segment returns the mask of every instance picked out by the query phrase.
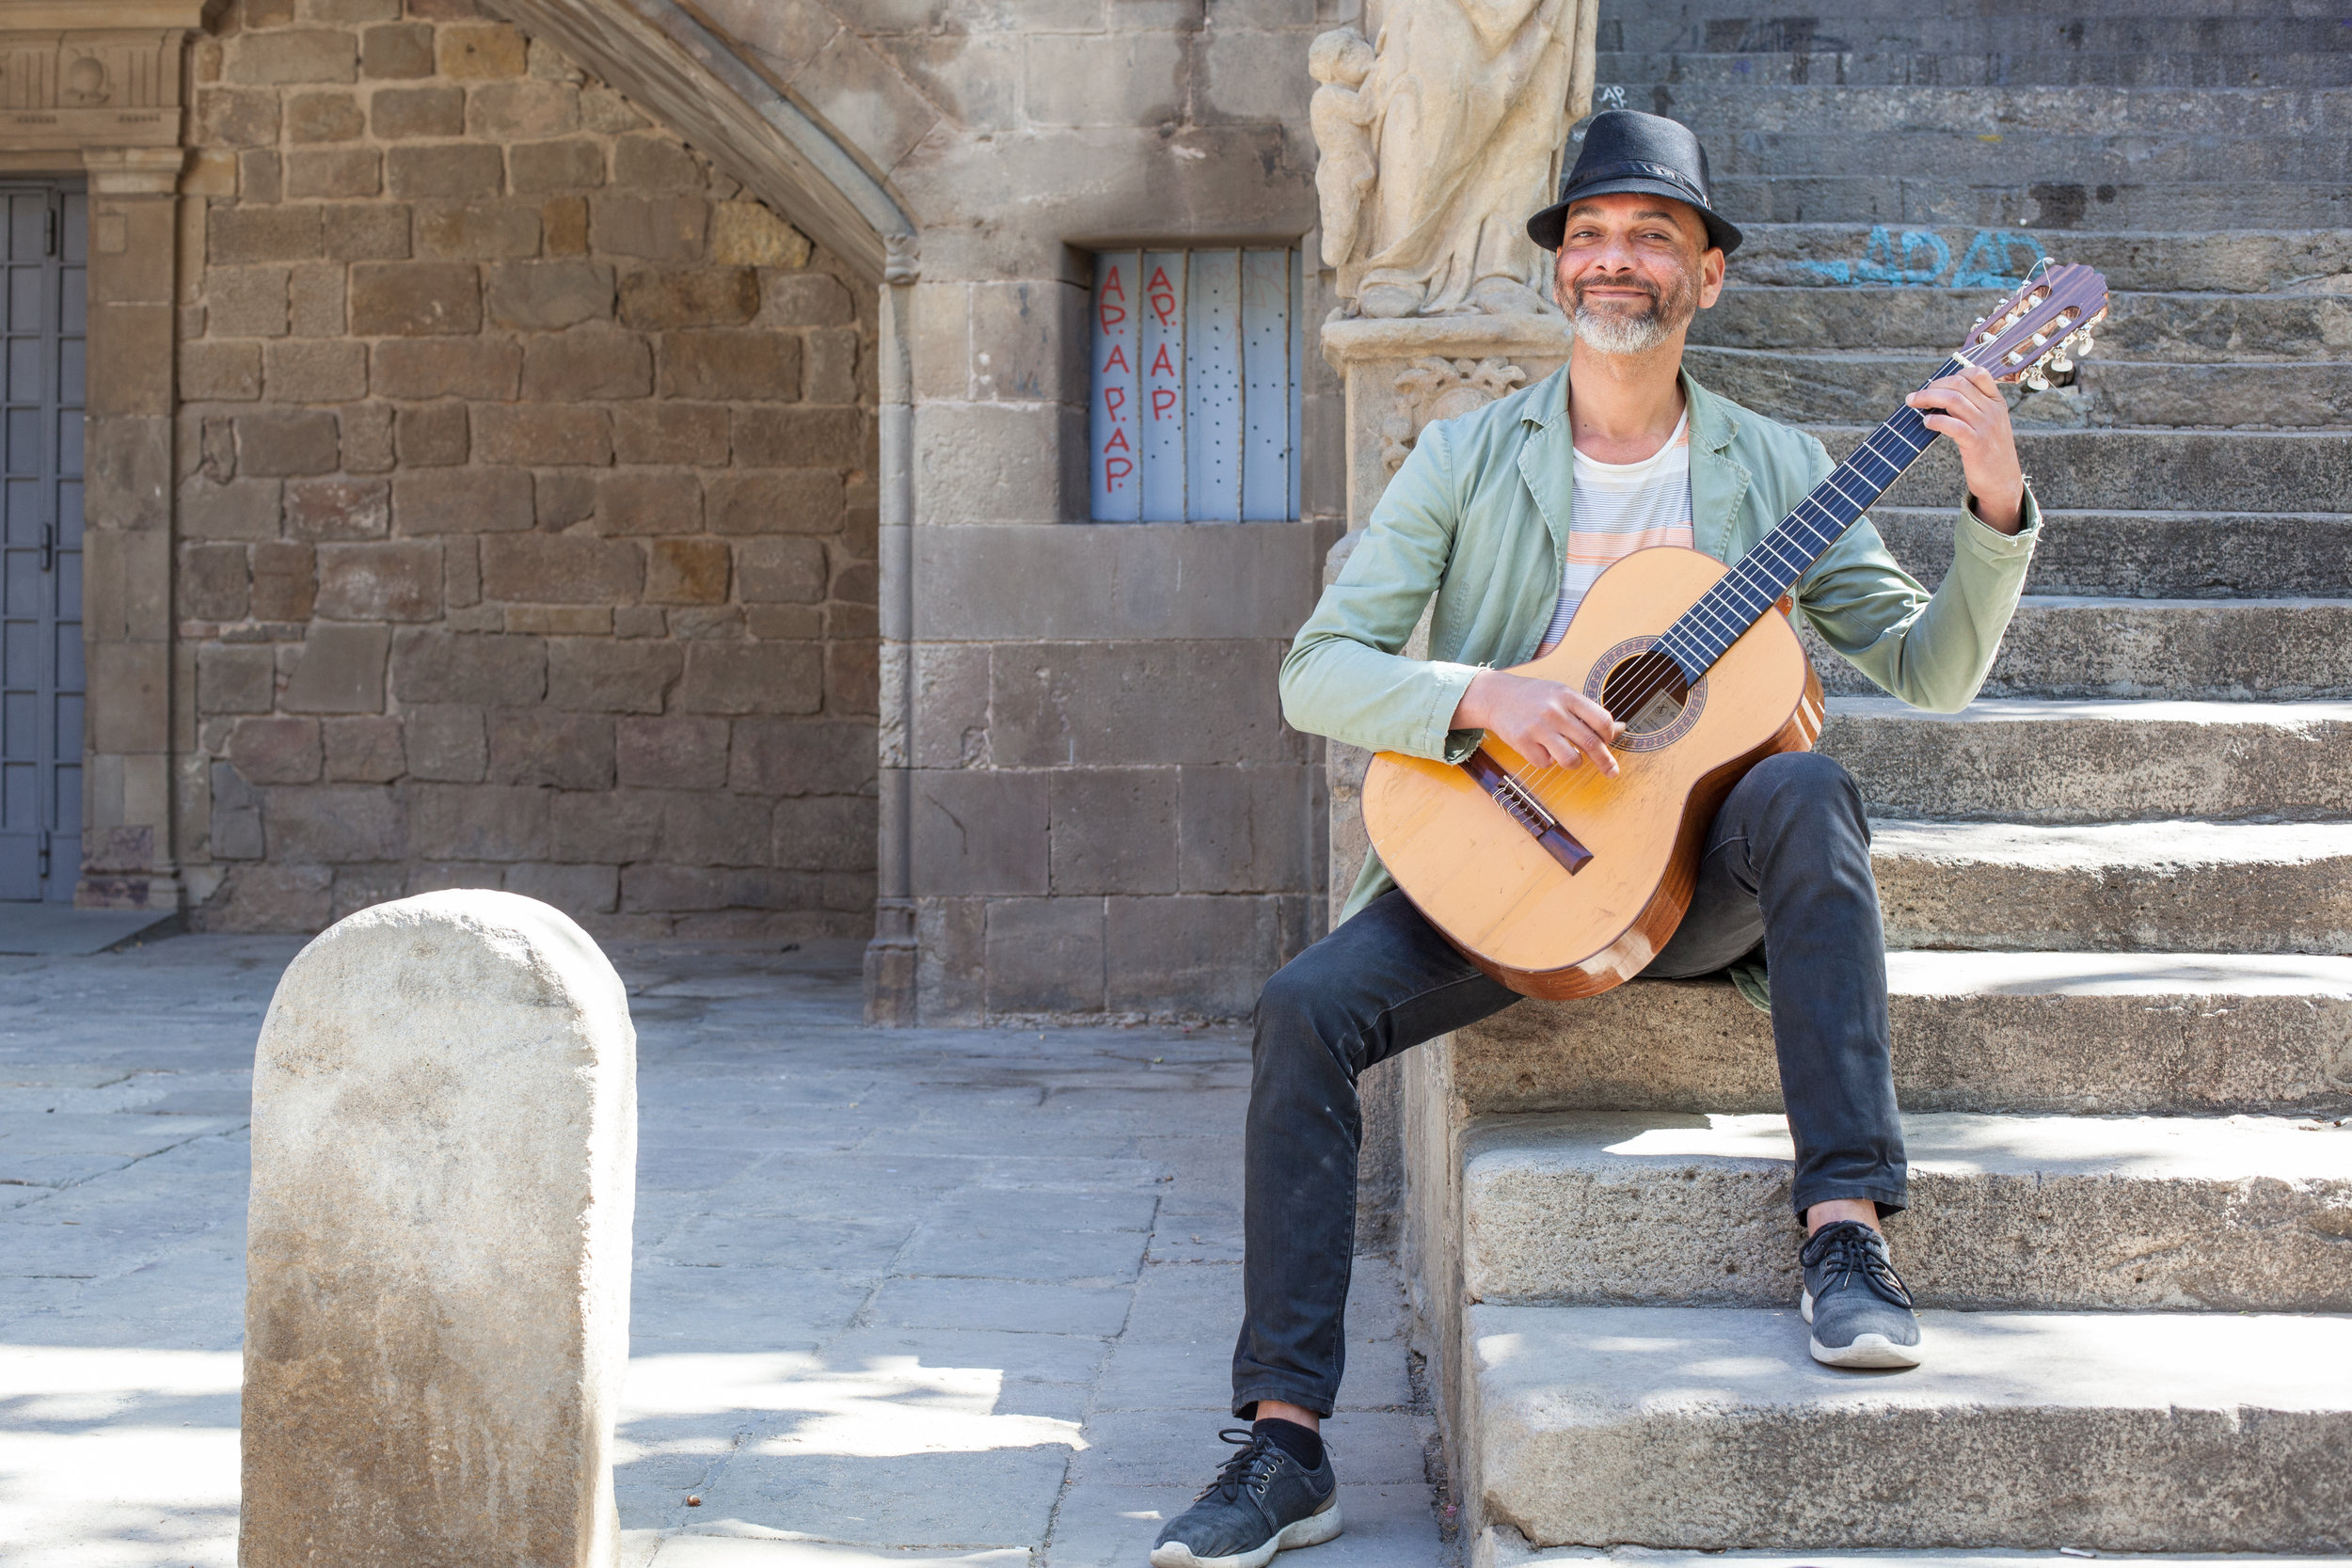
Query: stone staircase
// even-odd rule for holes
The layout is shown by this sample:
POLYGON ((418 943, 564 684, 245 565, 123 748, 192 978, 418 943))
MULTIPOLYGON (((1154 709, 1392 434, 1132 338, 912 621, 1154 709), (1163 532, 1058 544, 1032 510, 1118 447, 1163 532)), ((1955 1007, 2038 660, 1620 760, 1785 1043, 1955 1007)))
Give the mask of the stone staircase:
MULTIPOLYGON (((1722 306, 1701 318, 1690 363, 1701 380, 1846 449, 1931 368, 2040 250, 2106 272, 2113 315, 2074 385, 2020 399, 2015 419, 2048 523, 2024 604, 1980 701, 1956 717, 1907 710, 1817 648, 1834 712, 1821 746, 1854 770, 1872 804, 1915 1207, 1888 1223, 1898 1261, 1923 1304, 1929 1363, 1908 1374, 1836 1373, 1807 1358, 1787 1198, 1789 1153, 1767 1023, 1721 981, 1632 984, 1587 1004, 1528 1004, 1406 1061, 1406 1247, 1439 1354, 1453 1472, 1482 1564, 1634 1544, 1668 1553, 2010 1549, 2296 1554, 2352 1549, 2352 20, 2276 0, 2206 16, 2184 0, 2137 0, 2130 16, 2049 13, 2027 5, 1834 0, 1835 15, 1761 18, 1740 0, 1604 5, 1597 83, 1701 132, 1727 210, 1749 232, 1722 306)), ((1899 557, 1931 583, 1948 563, 1958 467, 1945 447, 1873 514, 1899 557)))

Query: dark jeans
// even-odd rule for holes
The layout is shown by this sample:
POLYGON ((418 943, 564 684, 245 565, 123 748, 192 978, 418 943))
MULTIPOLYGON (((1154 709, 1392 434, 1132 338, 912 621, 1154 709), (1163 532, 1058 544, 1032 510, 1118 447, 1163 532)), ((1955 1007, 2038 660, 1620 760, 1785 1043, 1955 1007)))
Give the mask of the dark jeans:
MULTIPOLYGON (((1232 1362, 1236 1416, 1263 1397, 1329 1413, 1343 1372, 1343 1314, 1351 1273, 1360 1122, 1356 1079, 1367 1068, 1424 1041, 1498 1012, 1519 999, 1454 950, 1399 891, 1380 897, 1275 974, 1258 1005, 1246 1152, 1245 1320, 1232 1362)), ((1736 786, 1710 828, 1689 914, 1645 975, 1672 978, 1713 973, 1764 944, 1770 968, 1774 1041, 1795 1153, 1796 1211, 1834 1198, 1874 1199, 1883 1213, 1905 1205, 1906 1165, 1891 1071, 1883 943, 1862 798, 1841 765, 1816 752, 1767 758, 1736 786)))

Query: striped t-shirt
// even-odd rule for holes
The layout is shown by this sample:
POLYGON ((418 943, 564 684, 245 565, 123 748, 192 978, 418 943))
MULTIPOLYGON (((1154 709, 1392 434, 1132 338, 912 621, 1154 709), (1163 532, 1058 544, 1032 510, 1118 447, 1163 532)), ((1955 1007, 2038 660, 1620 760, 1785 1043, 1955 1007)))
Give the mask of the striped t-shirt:
POLYGON ((1687 409, 1667 443, 1654 456, 1629 465, 1598 462, 1579 450, 1574 452, 1571 518, 1563 579, 1555 609, 1538 653, 1549 652, 1561 640, 1585 593, 1607 567, 1636 550, 1658 546, 1693 546, 1687 409))

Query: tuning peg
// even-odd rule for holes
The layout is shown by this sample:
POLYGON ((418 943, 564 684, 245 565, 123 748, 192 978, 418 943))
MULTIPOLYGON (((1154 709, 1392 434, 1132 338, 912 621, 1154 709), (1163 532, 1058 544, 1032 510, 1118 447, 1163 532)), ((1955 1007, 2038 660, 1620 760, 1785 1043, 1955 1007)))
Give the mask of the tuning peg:
POLYGON ((2062 353, 2047 361, 2047 371, 2062 374, 2072 372, 2074 367, 2074 361, 2062 353))
POLYGON ((2022 378, 2023 385, 2031 391, 2044 391, 2050 389, 2051 385, 2042 368, 2038 365, 2026 372, 2022 378))

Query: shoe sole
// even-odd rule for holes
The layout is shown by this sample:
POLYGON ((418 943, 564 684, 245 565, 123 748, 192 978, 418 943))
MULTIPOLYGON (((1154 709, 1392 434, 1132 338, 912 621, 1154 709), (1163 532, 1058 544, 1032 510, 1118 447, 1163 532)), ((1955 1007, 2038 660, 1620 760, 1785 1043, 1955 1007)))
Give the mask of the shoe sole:
MULTIPOLYGON (((1898 1345, 1880 1333, 1859 1334, 1851 1345, 1832 1349, 1809 1335, 1809 1353, 1817 1362, 1836 1368, 1861 1370, 1896 1370, 1915 1368, 1922 1362, 1918 1348, 1898 1345)), ((1808 1325, 1813 1322, 1813 1299, 1807 1291, 1801 1292, 1801 1311, 1808 1325)))
POLYGON ((1337 1537, 1343 1530, 1336 1494, 1321 1512, 1285 1526, 1260 1547, 1248 1552, 1220 1557, 1197 1558, 1184 1543, 1170 1542, 1154 1547, 1149 1559, 1153 1568, 1263 1568, 1279 1551, 1321 1544, 1337 1537))

